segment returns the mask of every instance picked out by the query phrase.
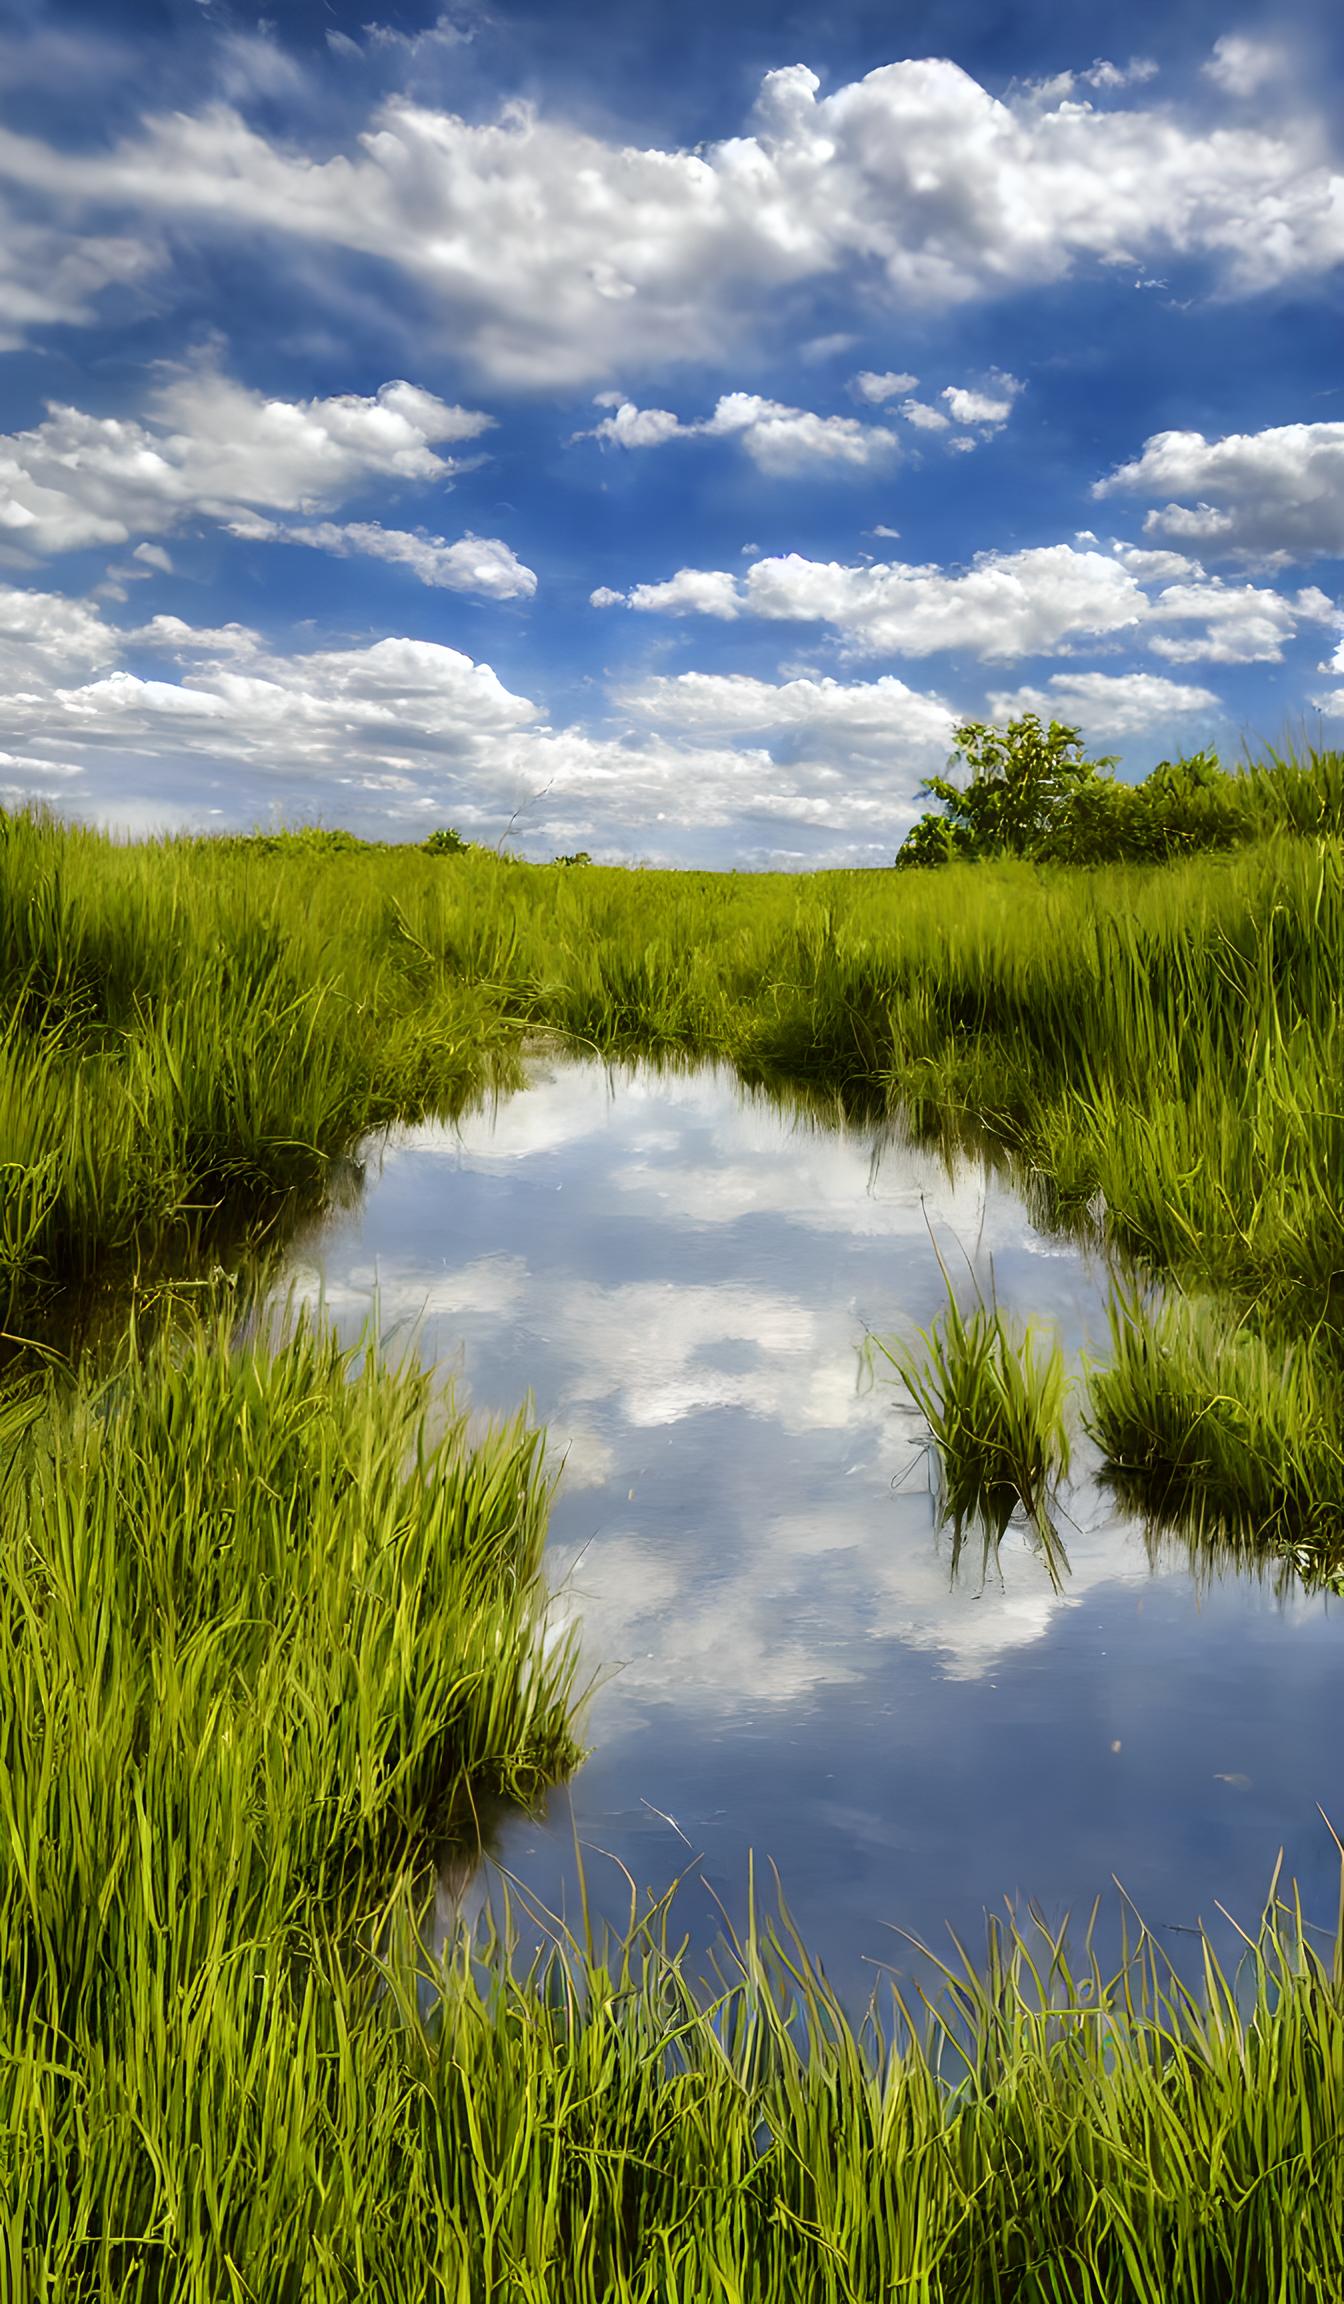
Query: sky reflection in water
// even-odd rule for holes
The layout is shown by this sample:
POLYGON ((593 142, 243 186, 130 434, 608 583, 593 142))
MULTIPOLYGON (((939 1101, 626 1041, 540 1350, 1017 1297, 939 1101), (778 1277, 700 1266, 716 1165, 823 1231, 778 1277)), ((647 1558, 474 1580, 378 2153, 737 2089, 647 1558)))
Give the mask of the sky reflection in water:
MULTIPOLYGON (((544 1822, 510 1821, 495 1851, 548 1905, 573 1911, 573 1829, 655 1890, 689 1867, 740 1916, 750 1851, 777 1864, 794 1918, 838 1982, 857 1983, 869 1958, 909 1965, 887 1924, 940 1938, 946 1922, 977 1940, 983 1910, 1012 1894, 1080 1913, 1118 1877, 1153 1927, 1186 1926, 1220 1899, 1244 1920, 1257 1911, 1281 1845, 1319 1917, 1332 1919, 1336 1873, 1317 1803, 1342 1823, 1340 1609, 1235 1573, 1196 1579, 1176 1548, 1153 1570, 1142 1536, 1084 1478, 1067 1498, 1069 1573, 1060 1592, 1016 1528, 986 1579, 971 1545, 956 1582, 934 1523, 915 1415, 894 1385, 859 1383, 863 1332, 909 1331, 934 1317, 944 1292, 928 1224, 955 1274, 965 1251, 1011 1312, 1054 1320, 1071 1352, 1105 1348, 1105 1273, 1072 1248, 1038 1233, 1005 1183, 857 1131, 818 1130, 742 1093, 727 1073, 610 1078, 600 1065, 551 1063, 526 1093, 451 1127, 408 1130, 371 1169, 364 1202, 309 1242, 299 1272, 348 1332, 359 1328, 377 1291, 383 1333, 418 1323, 421 1352, 460 1374, 475 1408, 510 1412, 529 1391, 565 1468, 551 1523, 553 1570, 599 1686, 585 1721, 592 1757, 544 1822)), ((619 1919, 629 1893, 614 1866, 589 1856, 589 1886, 600 1909, 619 1919)), ((683 1895, 682 1925, 712 1936, 713 1896, 696 1883, 683 1895)))

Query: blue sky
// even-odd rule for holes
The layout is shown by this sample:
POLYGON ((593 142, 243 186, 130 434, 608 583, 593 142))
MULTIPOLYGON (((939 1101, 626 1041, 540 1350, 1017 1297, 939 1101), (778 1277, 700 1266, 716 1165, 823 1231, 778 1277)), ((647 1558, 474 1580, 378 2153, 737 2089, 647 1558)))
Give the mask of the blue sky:
POLYGON ((407 840, 443 823, 539 857, 570 849, 678 863, 799 866, 889 859, 962 718, 1034 709, 1075 722, 1130 773, 1211 741, 1227 756, 1295 734, 1344 741, 1344 413, 1339 284, 1344 245, 1340 36, 1323 0, 1257 13, 1192 2, 1069 11, 1056 4, 803 7, 512 0, 448 8, 300 0, 264 16, 221 0, 0 5, 0 791, 131 830, 317 820, 407 840))

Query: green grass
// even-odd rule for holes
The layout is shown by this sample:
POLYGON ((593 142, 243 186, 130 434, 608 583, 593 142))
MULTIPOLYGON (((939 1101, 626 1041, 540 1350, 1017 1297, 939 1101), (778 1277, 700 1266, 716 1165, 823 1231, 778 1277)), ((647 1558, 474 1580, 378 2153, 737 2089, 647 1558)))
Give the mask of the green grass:
POLYGON ((1344 1519, 1344 1387, 1339 1370, 1310 1339, 1284 1344, 1221 1318, 1218 1307, 1177 1297, 1153 1307, 1122 1291, 1112 1304, 1110 1359, 1091 1376, 1089 1422, 1105 1456, 1107 1477, 1119 1495, 1162 1523, 1179 1527, 1197 1540, 1208 1531, 1252 1549, 1275 1546, 1308 1582, 1340 1583, 1339 1531, 1344 1519))
POLYGON ((185 1991, 164 1910, 146 1912, 115 2000, 83 1990, 54 2029, 40 2002, 11 2003, 0 2083, 5 2159, 0 2254, 11 2294, 37 2304, 211 2304, 218 2296, 265 2300, 573 2304, 871 2304, 895 2296, 926 2304, 1242 2304, 1334 2304, 1344 2272, 1344 1939, 1314 1944, 1293 1901, 1273 1901, 1231 1975, 1204 1938, 1197 1986, 1183 1984, 1140 1926, 1114 1968, 1045 1926, 992 1925, 984 1956, 954 1955, 924 2003, 880 1991, 862 2024, 840 2005, 782 1918, 725 1947, 715 1978, 691 1974, 664 1906, 600 1946, 553 1929, 551 1947, 530 1958, 505 1943, 454 1947, 438 1970, 418 1956, 408 1913, 388 1924, 379 1960, 319 1925, 289 1959, 266 1934, 269 1910, 228 1940, 206 1895, 185 1922, 197 1956, 185 1991))
POLYGON ((968 1526, 980 1526, 987 1548, 998 1544, 1015 1516, 1028 1523, 1056 1582, 1065 1557, 1052 1512, 1058 1489, 1069 1468, 1068 1384, 1064 1352, 1057 1338, 1031 1323, 1010 1322, 996 1301, 977 1296, 969 1310, 963 1310, 944 1268, 948 1303, 939 1318, 913 1342, 870 1336, 867 1356, 887 1360, 927 1422, 937 1473, 934 1491, 941 1518, 952 1527, 954 1572, 968 1526))

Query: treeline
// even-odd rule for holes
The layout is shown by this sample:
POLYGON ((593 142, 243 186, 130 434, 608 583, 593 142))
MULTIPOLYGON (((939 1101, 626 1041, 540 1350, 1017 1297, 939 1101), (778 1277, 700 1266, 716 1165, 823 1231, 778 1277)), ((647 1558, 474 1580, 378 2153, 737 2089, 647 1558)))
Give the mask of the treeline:
POLYGON ((915 824, 895 858, 898 868, 926 867, 1012 855, 1036 862, 1088 866, 1122 863, 1159 863, 1204 852, 1232 849, 1281 831, 1310 835, 1344 830, 1344 754, 1313 753, 1309 767, 1275 754, 1241 771, 1227 771, 1209 748, 1157 765, 1145 779, 1130 783, 1113 776, 1114 756, 1087 759, 1077 727, 1027 713, 1001 729, 971 721, 957 728, 954 758, 970 771, 963 779, 937 775, 924 781, 920 792, 939 804, 915 824))

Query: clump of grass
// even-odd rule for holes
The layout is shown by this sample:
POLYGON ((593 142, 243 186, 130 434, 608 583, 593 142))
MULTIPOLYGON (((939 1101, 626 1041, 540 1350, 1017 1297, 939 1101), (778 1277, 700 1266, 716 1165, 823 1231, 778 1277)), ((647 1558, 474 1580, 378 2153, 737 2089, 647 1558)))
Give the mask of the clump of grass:
POLYGON ((978 1295, 968 1311, 962 1309, 947 1274, 946 1310, 912 1343, 872 1338, 871 1348, 891 1364, 928 1425, 939 1477, 935 1491, 941 1516, 952 1527, 955 1560, 968 1525, 979 1525, 996 1545, 1015 1517, 1022 1517, 1038 1538, 1054 1574, 1063 1556, 1051 1509, 1070 1462, 1067 1367, 1059 1340, 1032 1323, 1011 1323, 995 1300, 978 1295))
POLYGON ((1091 1376, 1089 1424, 1106 1457, 1106 1476, 1120 1494, 1154 1521, 1273 1549, 1290 1557, 1308 1580, 1337 1581, 1344 1563, 1344 1383, 1334 1362, 1309 1340, 1283 1341, 1232 1319, 1215 1303, 1174 1294, 1155 1306, 1134 1291, 1119 1290, 1112 1298, 1110 1362, 1091 1376))

